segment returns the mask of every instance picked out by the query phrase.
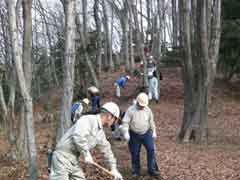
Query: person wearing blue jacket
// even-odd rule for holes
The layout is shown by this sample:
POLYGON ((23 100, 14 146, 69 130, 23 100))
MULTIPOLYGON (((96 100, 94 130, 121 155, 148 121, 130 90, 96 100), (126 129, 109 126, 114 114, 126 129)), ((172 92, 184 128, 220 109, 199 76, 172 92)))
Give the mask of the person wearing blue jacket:
POLYGON ((116 96, 119 97, 121 96, 120 88, 124 88, 127 82, 130 78, 130 76, 123 76, 121 77, 117 80, 115 81, 116 91, 116 96))
POLYGON ((88 88, 88 93, 89 91, 91 102, 91 113, 95 114, 99 113, 100 109, 100 101, 101 99, 99 93, 99 89, 94 86, 92 86, 88 88))

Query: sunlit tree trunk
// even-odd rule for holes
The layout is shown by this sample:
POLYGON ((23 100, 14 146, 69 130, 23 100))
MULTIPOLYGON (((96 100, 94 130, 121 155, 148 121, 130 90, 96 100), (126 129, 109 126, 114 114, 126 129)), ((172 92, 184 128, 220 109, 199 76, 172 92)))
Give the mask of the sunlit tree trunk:
POLYGON ((127 0, 124 1, 124 6, 122 10, 121 11, 121 15, 120 19, 122 28, 122 50, 121 48, 122 54, 122 58, 125 62, 125 66, 127 70, 130 70, 129 53, 129 19, 128 8, 128 4, 127 0))
POLYGON ((173 47, 177 47, 177 40, 178 42, 177 37, 178 39, 177 30, 178 29, 177 22, 177 0, 172 0, 172 21, 173 33, 172 37, 173 35, 173 47))
POLYGON ((101 73, 102 67, 102 37, 101 32, 102 34, 101 27, 101 20, 99 14, 99 0, 95 0, 94 7, 94 16, 96 27, 96 31, 97 35, 96 40, 96 50, 97 48, 96 60, 98 64, 98 73, 101 73))
POLYGON ((129 0, 128 0, 129 18, 129 48, 130 60, 131 72, 135 67, 134 56, 133 41, 133 15, 131 3, 129 3, 129 0))
POLYGON ((33 111, 32 98, 30 94, 31 86, 32 73, 31 68, 31 53, 32 45, 31 47, 32 39, 32 0, 23 0, 24 35, 23 44, 23 58, 25 58, 24 69, 23 68, 23 64, 22 60, 20 56, 20 49, 18 41, 18 31, 16 25, 16 12, 15 10, 16 2, 12 0, 7 1, 9 17, 9 28, 10 30, 13 55, 14 60, 20 88, 21 94, 23 98, 26 112, 25 115, 25 119, 27 139, 27 145, 29 156, 28 154, 29 160, 29 179, 34 180, 38 179, 37 166, 37 155, 35 139, 33 116, 33 111))
POLYGON ((105 61, 105 65, 109 65, 111 70, 114 70, 114 66, 112 58, 113 57, 109 55, 113 53, 108 52, 111 50, 110 45, 110 40, 109 25, 108 26, 109 22, 108 17, 107 11, 108 12, 106 1, 107 0, 103 0, 102 4, 103 10, 103 16, 104 14, 103 22, 104 26, 105 34, 104 49, 105 47, 104 53, 105 61))
POLYGON ((61 104, 60 123, 59 121, 57 135, 57 140, 59 140, 65 132, 70 126, 71 122, 71 107, 73 95, 74 78, 74 74, 75 56, 76 56, 75 49, 76 29, 76 25, 75 21, 76 17, 76 1, 74 0, 70 0, 72 1, 65 1, 66 4, 63 5, 67 8, 65 8, 65 42, 64 63, 64 67, 63 88, 63 94, 61 104))

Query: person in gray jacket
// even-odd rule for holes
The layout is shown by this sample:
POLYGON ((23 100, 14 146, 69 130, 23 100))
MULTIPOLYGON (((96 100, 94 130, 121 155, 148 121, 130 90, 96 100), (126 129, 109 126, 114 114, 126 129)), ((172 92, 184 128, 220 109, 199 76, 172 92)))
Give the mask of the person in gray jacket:
POLYGON ((151 110, 148 106, 149 101, 147 93, 140 93, 136 99, 136 103, 129 107, 122 121, 122 126, 121 128, 123 133, 124 139, 128 141, 128 144, 131 155, 132 167, 132 174, 136 177, 140 175, 140 153, 142 144, 146 148, 147 154, 148 175, 153 176, 159 176, 159 173, 157 172, 156 163, 155 153, 154 140, 157 137, 155 123, 153 118, 153 114, 151 110))
POLYGON ((53 154, 51 167, 50 180, 85 180, 85 176, 80 166, 79 156, 83 155, 85 162, 89 164, 93 164, 94 162, 90 152, 90 150, 96 146, 103 153, 105 158, 107 162, 110 167, 112 175, 115 177, 115 180, 121 180, 123 179, 117 168, 116 160, 111 149, 111 145, 107 140, 103 129, 103 125, 109 127, 119 118, 120 112, 118 105, 112 102, 108 102, 102 106, 100 114, 94 115, 85 115, 80 117, 76 122, 63 136, 58 143, 53 154))

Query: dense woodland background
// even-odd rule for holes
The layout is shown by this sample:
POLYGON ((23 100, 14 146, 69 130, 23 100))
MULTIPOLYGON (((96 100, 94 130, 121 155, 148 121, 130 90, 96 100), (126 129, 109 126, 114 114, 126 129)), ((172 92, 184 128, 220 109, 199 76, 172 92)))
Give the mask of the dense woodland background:
MULTIPOLYGON (((235 0, 88 0, 0 0, 0 7, 0 156, 0 179, 46 179, 46 152, 62 135, 70 125, 70 108, 77 95, 86 95, 87 87, 94 85, 101 89, 103 101, 114 100, 125 110, 139 90, 147 86, 146 59, 146 51, 149 51, 157 63, 158 71, 163 73, 163 79, 160 83, 161 103, 150 105, 156 115, 155 119, 159 129, 159 137, 157 142, 159 164, 164 178, 197 179, 239 179, 240 168, 237 164, 240 157, 239 150, 239 122, 240 114, 239 110, 240 54, 240 2, 235 0), (113 83, 121 74, 130 74, 132 78, 124 91, 124 95, 120 101, 114 97, 114 90, 113 83), (203 162, 204 166, 198 165, 199 169, 194 167, 194 162, 203 162), (139 65, 143 61, 143 71, 139 65)), ((129 174, 130 170, 129 159, 123 159, 124 143, 113 143, 113 147, 120 162, 120 170, 125 172, 126 179, 131 179, 129 174)))

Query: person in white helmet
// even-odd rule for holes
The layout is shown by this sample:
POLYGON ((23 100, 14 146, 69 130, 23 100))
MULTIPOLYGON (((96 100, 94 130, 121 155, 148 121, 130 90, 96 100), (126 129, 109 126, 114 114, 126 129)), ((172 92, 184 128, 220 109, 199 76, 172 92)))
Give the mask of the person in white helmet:
POLYGON ((112 174, 115 178, 115 180, 121 180, 123 179, 117 168, 116 160, 111 149, 111 144, 107 141, 103 128, 105 126, 109 127, 119 118, 120 112, 118 105, 112 102, 108 102, 102 106, 99 114, 95 115, 85 115, 81 116, 79 120, 65 133, 58 143, 53 154, 52 158, 51 171, 50 175, 49 180, 85 180, 85 176, 80 166, 79 156, 83 156, 86 163, 92 164, 94 161, 91 155, 90 150, 96 146, 104 155, 105 159, 109 166, 112 174))
POLYGON ((153 118, 153 114, 151 110, 148 106, 149 101, 146 93, 140 93, 136 99, 136 103, 129 107, 122 121, 122 127, 121 127, 123 134, 124 138, 128 141, 129 149, 131 154, 132 168, 132 174, 136 177, 140 175, 140 153, 142 144, 146 148, 147 152, 147 158, 148 174, 151 176, 157 176, 159 175, 156 168, 154 141, 157 137, 155 123, 153 118))
POLYGON ((119 97, 121 96, 121 88, 124 88, 127 82, 130 78, 130 76, 126 75, 127 76, 123 76, 119 78, 119 79, 115 81, 114 85, 116 86, 116 96, 119 97))

